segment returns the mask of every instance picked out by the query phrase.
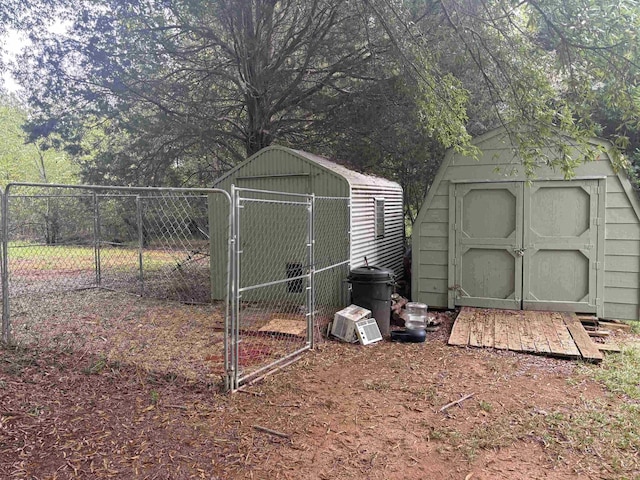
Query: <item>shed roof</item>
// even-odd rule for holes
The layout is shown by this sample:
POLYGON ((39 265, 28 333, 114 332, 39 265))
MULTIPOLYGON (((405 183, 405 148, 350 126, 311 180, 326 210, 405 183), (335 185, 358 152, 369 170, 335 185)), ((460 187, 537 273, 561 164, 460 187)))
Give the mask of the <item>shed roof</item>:
POLYGON ((293 152, 339 175, 347 180, 351 186, 367 185, 384 186, 395 188, 400 188, 399 184, 390 180, 372 175, 360 173, 352 170, 343 165, 339 164, 324 157, 300 150, 290 150, 293 152))
POLYGON ((306 162, 311 162, 319 167, 343 178, 348 182, 351 187, 358 186, 374 186, 391 188, 397 190, 402 190, 399 184, 390 180, 372 175, 360 173, 350 169, 343 165, 339 164, 324 157, 300 150, 292 149, 277 145, 273 145, 261 150, 217 179, 213 184, 218 184, 225 179, 231 176, 266 150, 278 150, 285 151, 306 162))

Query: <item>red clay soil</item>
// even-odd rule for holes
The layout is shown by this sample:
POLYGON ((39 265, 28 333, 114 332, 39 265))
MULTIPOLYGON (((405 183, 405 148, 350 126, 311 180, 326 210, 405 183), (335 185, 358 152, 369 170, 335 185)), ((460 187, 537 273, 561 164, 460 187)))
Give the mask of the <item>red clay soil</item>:
MULTIPOLYGON (((569 413, 591 399, 604 397, 603 388, 583 375, 575 376, 575 362, 486 350, 449 347, 445 342, 450 322, 423 344, 397 344, 385 342, 365 347, 328 341, 289 367, 235 394, 220 394, 216 385, 168 374, 159 375, 127 364, 112 363, 78 352, 67 353, 29 350, 0 350, 0 478, 59 479, 81 478, 150 479, 341 479, 534 479, 621 478, 595 457, 562 445, 552 447, 540 433, 538 420, 554 412, 569 413), (471 393, 472 397, 441 412, 443 406, 471 393)), ((636 466, 624 473, 630 478, 640 473, 636 466)))

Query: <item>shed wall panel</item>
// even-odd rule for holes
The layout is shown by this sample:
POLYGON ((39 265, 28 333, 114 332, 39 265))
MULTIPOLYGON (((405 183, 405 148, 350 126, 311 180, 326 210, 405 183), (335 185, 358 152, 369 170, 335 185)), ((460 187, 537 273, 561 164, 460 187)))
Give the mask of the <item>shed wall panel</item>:
POLYGON ((444 281, 437 279, 421 279, 420 281, 419 288, 420 292, 431 293, 437 293, 446 294, 448 290, 446 280, 444 281))
POLYGON ((605 287, 616 287, 631 288, 635 288, 638 283, 639 276, 637 272, 628 272, 610 271, 606 271, 605 276, 604 283, 605 287))
POLYGON ((607 177, 606 187, 607 193, 605 217, 605 260, 604 264, 605 276, 604 311, 606 316, 609 312, 618 312, 614 318, 636 319, 640 302, 640 238, 640 226, 636 214, 620 180, 615 174, 607 177), (633 313, 631 317, 627 316, 629 311, 633 313))
POLYGON ((412 267, 413 275, 412 296, 414 301, 421 301, 433 307, 442 308, 447 308, 448 274, 449 215, 449 181, 443 181, 433 185, 435 189, 430 204, 430 208, 420 212, 418 219, 419 225, 414 225, 413 254, 413 263, 412 267))
POLYGON ((605 298, 607 299, 607 303, 612 303, 632 305, 637 305, 637 290, 634 288, 608 287, 605 287, 605 298))
POLYGON ((603 318, 608 319, 626 319, 631 320, 638 319, 638 308, 634 305, 625 304, 621 304, 606 302, 604 308, 604 313, 603 318))
POLYGON ((419 301, 426 304, 430 307, 439 308, 446 308, 447 302, 447 294, 435 293, 421 292, 419 301))
POLYGON ((612 274, 616 272, 633 272, 637 273, 640 272, 639 264, 630 257, 624 256, 619 256, 605 255, 605 273, 608 272, 612 274))

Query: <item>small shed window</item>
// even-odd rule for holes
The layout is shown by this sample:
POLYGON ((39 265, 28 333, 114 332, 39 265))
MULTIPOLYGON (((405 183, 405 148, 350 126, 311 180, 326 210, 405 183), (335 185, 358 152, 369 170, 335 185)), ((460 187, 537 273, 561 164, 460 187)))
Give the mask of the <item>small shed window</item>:
POLYGON ((380 238, 384 237, 385 233, 385 198, 375 198, 375 237, 380 238))

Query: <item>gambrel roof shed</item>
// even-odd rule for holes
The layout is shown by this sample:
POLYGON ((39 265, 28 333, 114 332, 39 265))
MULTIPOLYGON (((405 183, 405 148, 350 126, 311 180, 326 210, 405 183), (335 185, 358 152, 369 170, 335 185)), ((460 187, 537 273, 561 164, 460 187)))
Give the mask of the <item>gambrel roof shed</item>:
MULTIPOLYGON (((506 129, 501 128, 477 138, 474 143, 482 152, 478 160, 453 152, 448 152, 415 222, 412 243, 412 298, 434 307, 453 308, 457 306, 585 312, 597 314, 601 318, 638 319, 640 302, 640 202, 627 176, 614 170, 606 147, 595 161, 587 162, 577 168, 575 178, 566 181, 562 173, 545 166, 538 167, 536 179, 529 183, 514 153, 514 146, 506 129)), ((604 140, 591 139, 593 146, 610 147, 604 140)), ((573 144, 574 154, 579 155, 579 148, 573 144)), ((572 140, 563 139, 570 147, 572 140)))

